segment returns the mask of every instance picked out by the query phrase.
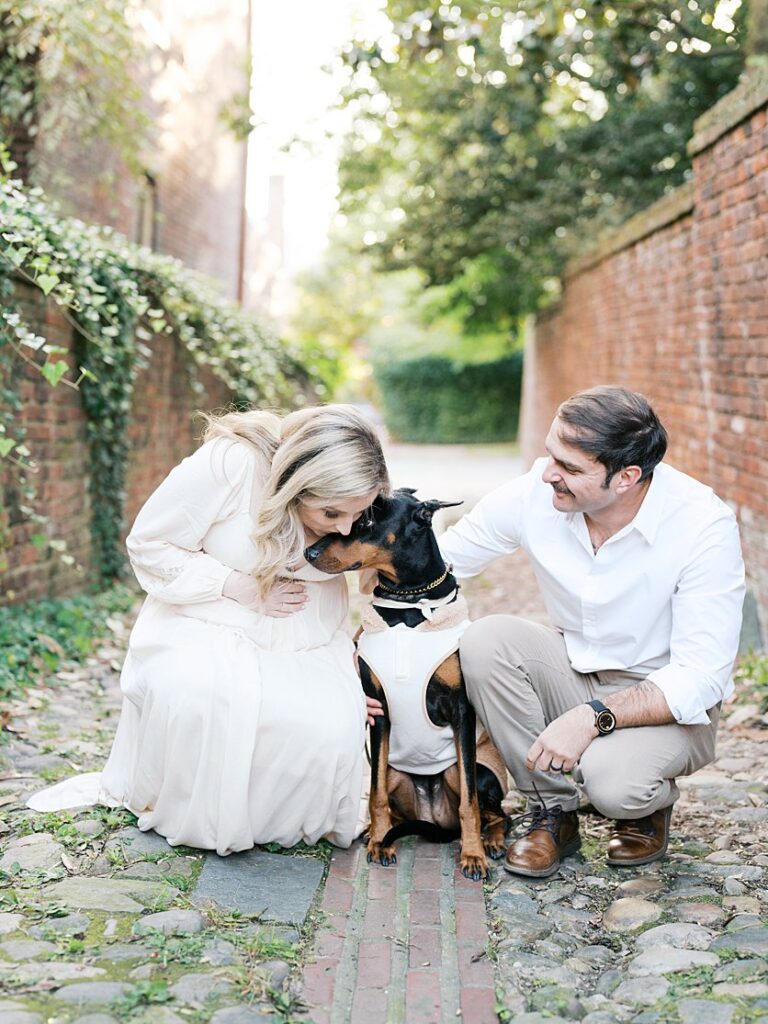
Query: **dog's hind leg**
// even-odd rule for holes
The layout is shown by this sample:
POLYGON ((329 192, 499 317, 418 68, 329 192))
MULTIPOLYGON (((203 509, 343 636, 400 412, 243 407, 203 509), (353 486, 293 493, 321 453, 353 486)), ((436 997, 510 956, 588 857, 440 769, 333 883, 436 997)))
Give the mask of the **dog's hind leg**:
POLYGON ((502 809, 501 802, 503 798, 501 787, 494 773, 482 764, 478 763, 477 770, 478 793, 481 816, 483 842, 486 853, 493 859, 499 859, 505 855, 505 840, 509 825, 509 819, 502 809))
POLYGON ((433 687, 432 700, 435 712, 445 714, 453 728, 457 757, 457 766, 459 786, 459 822, 461 833, 461 846, 460 863, 464 876, 479 881, 489 877, 488 863, 481 836, 481 821, 476 778, 476 717, 475 712, 468 700, 457 654, 453 654, 446 659, 433 675, 429 685, 433 687))
POLYGON ((501 756, 483 728, 477 739, 477 773, 478 795, 482 822, 484 847, 490 857, 498 859, 505 854, 505 841, 510 822, 502 807, 502 802, 508 788, 508 779, 506 767, 501 756))
POLYGON ((390 806, 390 811, 394 825, 404 822, 414 821, 419 818, 419 802, 415 784, 413 778, 407 773, 388 766, 388 786, 390 806))
POLYGON ((385 692, 380 682, 361 657, 359 663, 362 683, 364 691, 367 695, 380 701, 384 708, 384 714, 375 716, 373 725, 370 729, 371 767, 371 785, 369 802, 370 822, 368 845, 368 862, 375 861, 385 866, 396 863, 396 854, 393 844, 382 845, 382 841, 392 827, 392 819, 390 807, 390 790, 388 776, 388 766, 390 726, 385 692))

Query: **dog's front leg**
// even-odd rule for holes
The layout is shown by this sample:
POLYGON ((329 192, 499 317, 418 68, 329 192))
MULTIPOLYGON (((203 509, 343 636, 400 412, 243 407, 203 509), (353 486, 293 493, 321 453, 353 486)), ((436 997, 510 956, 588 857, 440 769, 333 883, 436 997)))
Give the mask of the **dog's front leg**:
POLYGON ((360 671, 363 688, 367 696, 379 700, 384 708, 384 714, 375 716, 374 724, 370 729, 371 769, 371 785, 369 802, 370 822, 368 849, 368 862, 376 861, 386 866, 397 862, 394 846, 382 846, 383 839, 392 826, 392 820, 389 800, 388 767, 390 724, 385 694, 380 682, 361 657, 360 659, 360 671))
POLYGON ((453 729, 457 755, 457 767, 459 779, 459 822, 461 834, 461 848, 460 863, 464 876, 477 881, 489 878, 489 869, 481 834, 481 818, 477 787, 476 756, 476 717, 474 709, 468 700, 457 653, 445 661, 432 677, 451 697, 441 705, 447 710, 453 729))

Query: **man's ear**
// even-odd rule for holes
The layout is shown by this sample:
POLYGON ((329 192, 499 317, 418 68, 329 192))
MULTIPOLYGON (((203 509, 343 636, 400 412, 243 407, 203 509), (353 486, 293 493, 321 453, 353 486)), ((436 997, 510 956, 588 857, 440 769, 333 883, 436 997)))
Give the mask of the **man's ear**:
POLYGON ((619 473, 619 483, 617 488, 617 492, 624 493, 629 490, 639 482, 642 476, 642 469, 636 465, 622 468, 619 473))
POLYGON ((444 502, 437 500, 429 500, 420 503, 414 511, 413 517, 415 521, 425 526, 431 526, 434 513, 441 508, 455 507, 463 504, 463 501, 451 502, 444 502))

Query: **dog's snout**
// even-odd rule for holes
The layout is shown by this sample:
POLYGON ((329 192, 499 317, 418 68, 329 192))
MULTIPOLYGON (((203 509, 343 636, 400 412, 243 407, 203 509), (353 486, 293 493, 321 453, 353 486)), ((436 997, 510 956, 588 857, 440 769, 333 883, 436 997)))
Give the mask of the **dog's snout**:
POLYGON ((304 553, 305 557, 308 562, 312 563, 321 555, 321 550, 319 546, 316 545, 306 548, 304 553))

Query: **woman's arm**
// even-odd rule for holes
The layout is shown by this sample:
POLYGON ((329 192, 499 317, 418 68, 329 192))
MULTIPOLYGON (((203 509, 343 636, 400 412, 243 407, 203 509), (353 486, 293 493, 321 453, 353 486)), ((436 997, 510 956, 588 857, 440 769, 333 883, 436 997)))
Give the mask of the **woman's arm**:
POLYGON ((126 541, 131 563, 140 585, 149 594, 163 601, 178 604, 197 603, 219 598, 232 569, 202 550, 203 539, 212 525, 237 511, 243 499, 243 489, 252 481, 255 455, 243 444, 221 438, 207 443, 173 469, 143 506, 126 541))

